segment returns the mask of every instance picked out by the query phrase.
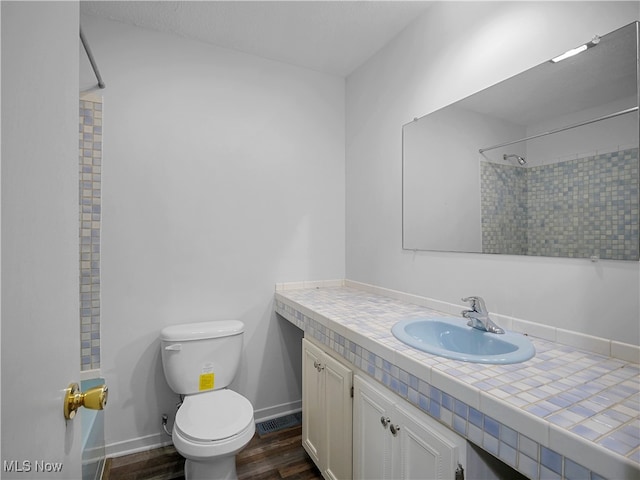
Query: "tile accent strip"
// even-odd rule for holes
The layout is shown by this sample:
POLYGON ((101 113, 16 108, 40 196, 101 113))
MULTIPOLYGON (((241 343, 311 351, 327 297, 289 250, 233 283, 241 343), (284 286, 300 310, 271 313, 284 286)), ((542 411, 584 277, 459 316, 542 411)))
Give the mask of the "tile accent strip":
POLYGON ((276 294, 275 311, 316 340, 429 415, 532 479, 605 480, 596 472, 515 430, 460 398, 456 398, 329 328, 313 318, 340 319, 340 323, 351 330, 376 340, 392 350, 423 361, 428 356, 431 368, 455 378, 463 378, 474 387, 575 435, 577 443, 582 438, 629 460, 629 464, 640 463, 640 366, 534 338, 537 353, 524 373, 521 365, 482 365, 459 362, 426 355, 396 341, 389 332, 389 324, 409 316, 443 316, 439 312, 345 287, 316 288, 280 291, 276 294))
POLYGON ((80 98, 79 125, 79 202, 80 297, 81 371, 100 369, 100 243, 101 221, 101 179, 102 157, 102 98, 93 96, 80 98))

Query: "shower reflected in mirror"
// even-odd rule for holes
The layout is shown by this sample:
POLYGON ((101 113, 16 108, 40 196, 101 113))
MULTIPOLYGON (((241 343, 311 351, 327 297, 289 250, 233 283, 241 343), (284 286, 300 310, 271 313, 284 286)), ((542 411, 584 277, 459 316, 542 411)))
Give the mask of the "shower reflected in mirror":
POLYGON ((516 154, 503 154, 503 160, 507 161, 508 160, 512 158, 516 160, 517 160, 518 164, 522 166, 523 166, 527 163, 525 159, 521 156, 516 154))
POLYGON ((639 208, 639 164, 638 155, 640 124, 638 114, 638 21, 599 37, 599 41, 560 61, 547 61, 500 83, 408 123, 402 127, 403 165, 402 239, 403 249, 558 257, 593 258, 637 261, 640 257, 639 208))

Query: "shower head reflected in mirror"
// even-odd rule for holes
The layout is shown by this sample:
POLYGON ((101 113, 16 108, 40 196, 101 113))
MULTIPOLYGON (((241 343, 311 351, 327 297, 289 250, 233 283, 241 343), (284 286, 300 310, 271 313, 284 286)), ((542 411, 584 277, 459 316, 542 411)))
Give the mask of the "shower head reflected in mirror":
POLYGON ((519 165, 523 166, 527 163, 524 157, 514 154, 503 154, 503 160, 507 160, 510 158, 514 158, 518 161, 519 165))

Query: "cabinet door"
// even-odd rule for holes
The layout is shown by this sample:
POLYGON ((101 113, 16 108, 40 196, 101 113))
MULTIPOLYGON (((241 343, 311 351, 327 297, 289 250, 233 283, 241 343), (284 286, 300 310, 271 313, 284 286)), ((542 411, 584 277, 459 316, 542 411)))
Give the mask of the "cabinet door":
POLYGON ((424 414, 416 415, 407 407, 396 405, 392 420, 396 433, 394 440, 393 461, 393 478, 399 480, 409 479, 442 480, 450 480, 454 478, 458 460, 458 445, 447 433, 453 434, 453 432, 443 432, 444 428, 434 420, 424 417, 424 414))
POLYGON ((323 467, 323 476, 329 480, 342 479, 346 480, 352 478, 352 400, 351 396, 352 376, 352 371, 325 354, 323 366, 325 395, 324 402, 326 414, 325 429, 325 461, 323 467))
POLYGON ((322 363, 323 352, 307 340, 303 339, 303 357, 302 361, 303 365, 302 380, 302 401, 303 407, 302 442, 303 446, 317 466, 321 466, 320 459, 320 453, 322 449, 324 434, 324 396, 322 393, 324 390, 324 377, 321 370, 317 367, 322 363))
POLYGON ((354 380, 353 449, 353 469, 354 479, 371 480, 392 478, 391 461, 392 436, 389 430, 390 418, 393 408, 393 403, 388 397, 356 376, 354 380))

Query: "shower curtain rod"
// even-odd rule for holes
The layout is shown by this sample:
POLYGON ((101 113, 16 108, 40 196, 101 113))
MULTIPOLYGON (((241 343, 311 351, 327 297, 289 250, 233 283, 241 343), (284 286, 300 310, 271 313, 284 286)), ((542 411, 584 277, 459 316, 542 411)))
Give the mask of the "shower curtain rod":
POLYGON ((105 88, 105 84, 100 74, 96 63, 90 48, 83 33, 81 26, 79 32, 81 41, 84 48, 86 52, 91 65, 95 75, 97 79, 99 88, 103 89, 105 88))
POLYGON ((633 112, 638 111, 638 107, 636 106, 610 114, 593 119, 555 129, 542 133, 534 135, 517 140, 503 143, 484 148, 479 149, 479 153, 483 153, 486 151, 507 146, 552 134, 597 122, 603 120, 605 120, 633 112))

